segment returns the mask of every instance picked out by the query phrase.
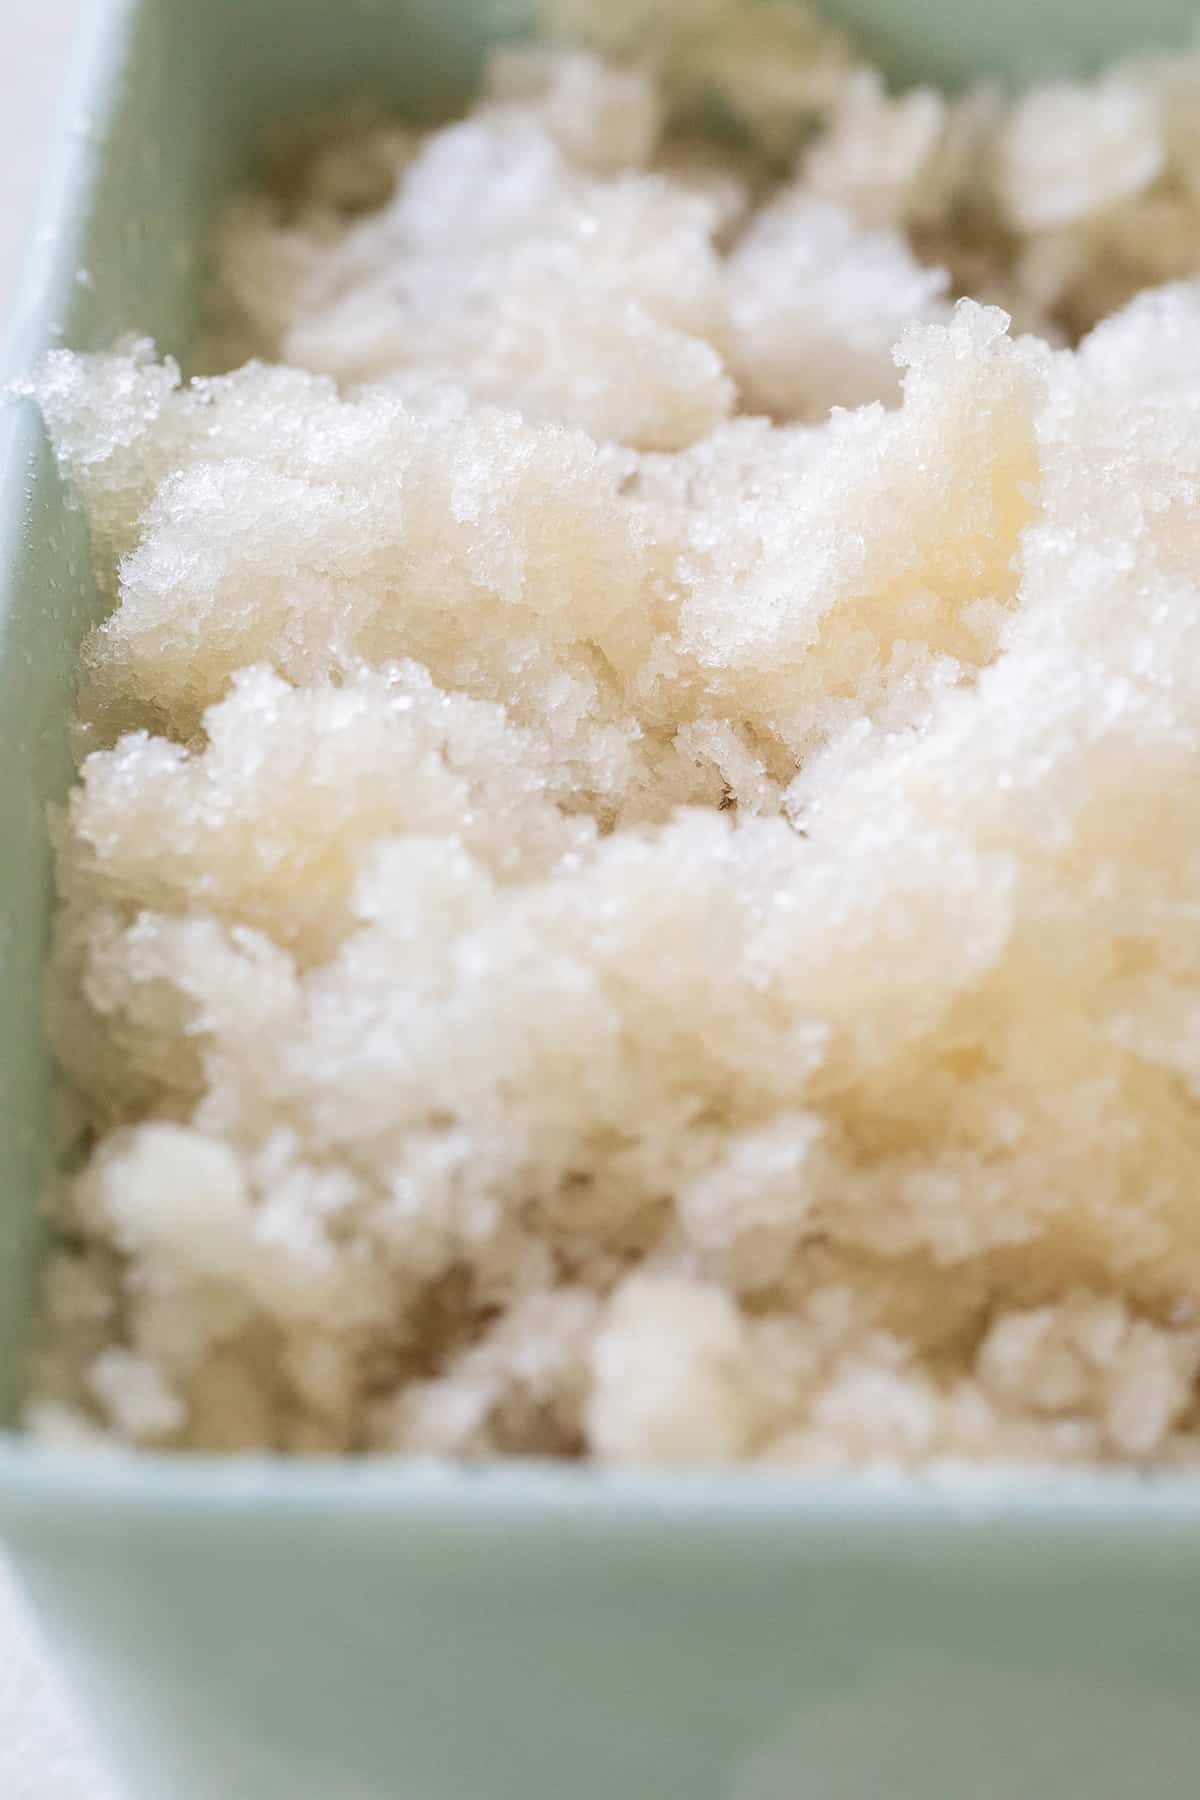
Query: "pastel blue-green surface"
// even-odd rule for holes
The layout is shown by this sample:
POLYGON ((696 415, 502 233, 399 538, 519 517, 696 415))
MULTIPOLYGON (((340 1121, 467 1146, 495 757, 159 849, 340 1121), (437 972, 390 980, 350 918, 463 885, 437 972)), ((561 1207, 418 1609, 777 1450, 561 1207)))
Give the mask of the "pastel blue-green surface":
MULTIPOLYGON (((1098 1800, 1191 1800, 1200 1785, 1200 1488, 1183 1480, 985 1478, 957 1491, 910 1482, 793 1485, 779 1478, 603 1475, 573 1468, 482 1472, 54 1458, 11 1440, 0 1446, 0 1522, 30 1596, 128 1778, 131 1800, 1098 1800)), ((410 112, 437 113, 464 91, 487 39, 522 27, 528 0, 111 0, 98 5, 64 132, 64 152, 12 353, 17 368, 53 340, 94 347, 133 327, 183 350, 195 325, 197 252, 216 201, 244 168, 262 127, 366 84, 410 112)), ((49 1152, 48 1068, 39 1033, 40 971, 50 894, 44 811, 69 779, 66 729, 79 633, 96 610, 81 519, 65 503, 32 408, 22 402, 0 417, 0 1399, 11 1415, 39 1245, 35 1201, 49 1152)), ((1084 67, 1136 42, 1183 42, 1191 11, 1171 0, 951 6, 947 0, 842 0, 829 8, 853 22, 898 79, 1084 67)))

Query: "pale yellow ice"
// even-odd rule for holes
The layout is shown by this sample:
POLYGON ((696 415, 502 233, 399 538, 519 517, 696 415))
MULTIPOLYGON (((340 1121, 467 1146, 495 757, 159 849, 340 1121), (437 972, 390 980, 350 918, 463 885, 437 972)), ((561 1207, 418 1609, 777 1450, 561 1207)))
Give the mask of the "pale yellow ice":
POLYGON ((84 1159, 57 1199, 69 1243, 52 1261, 30 1421, 44 1436, 230 1450, 579 1455, 653 1461, 1195 1460, 1200 1335, 1200 282, 1200 246, 1200 136, 1186 123, 1200 63, 1144 59, 1085 87, 1049 86, 1007 107, 992 95, 891 97, 831 34, 794 11, 714 3, 686 27, 631 4, 606 21, 640 57, 610 64, 591 51, 505 51, 468 118, 422 138, 388 127, 335 138, 284 186, 239 202, 221 231, 222 338, 272 359, 188 385, 145 344, 48 359, 36 385, 65 471, 88 511, 110 612, 89 646, 81 703, 88 754, 58 834, 61 894, 49 1007, 84 1159), (744 138, 722 153, 695 139, 697 99, 716 90, 744 138))

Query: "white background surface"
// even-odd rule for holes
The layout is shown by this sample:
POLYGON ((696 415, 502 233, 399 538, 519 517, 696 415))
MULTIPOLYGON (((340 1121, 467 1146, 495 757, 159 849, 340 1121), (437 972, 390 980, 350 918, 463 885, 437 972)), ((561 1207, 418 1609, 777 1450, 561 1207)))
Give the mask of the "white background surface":
MULTIPOLYGON (((95 0, 0 0, 0 333, 4 332, 16 277, 58 124, 64 61, 69 60, 85 8, 95 0)), ((119 1800, 81 1746, 73 1714, 38 1649, 5 1569, 0 1562, 0 1800, 119 1800)))

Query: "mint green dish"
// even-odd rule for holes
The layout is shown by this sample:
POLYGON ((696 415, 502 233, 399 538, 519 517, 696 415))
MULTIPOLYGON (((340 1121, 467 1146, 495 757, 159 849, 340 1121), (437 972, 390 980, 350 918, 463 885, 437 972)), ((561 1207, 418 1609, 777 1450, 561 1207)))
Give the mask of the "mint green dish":
MULTIPOLYGON (((985 1800, 1185 1800, 1200 1770, 1200 1485, 1178 1479, 987 1477, 953 1489, 910 1480, 807 1484, 758 1476, 615 1475, 534 1466, 484 1471, 52 1456, 11 1437, 0 1443, 0 1528, 43 1626, 137 1800, 985 1800)), ((486 40, 523 24, 522 0, 111 0, 97 7, 68 118, 68 143, 18 325, 15 368, 58 339, 89 348, 133 327, 180 348, 195 325, 198 247, 215 202, 242 170, 264 125, 367 82, 409 112, 438 110, 464 90, 486 40)), ((40 966, 50 894, 44 811, 68 781, 67 728, 78 637, 95 609, 82 521, 65 503, 32 407, 0 414, 0 1124, 4 1177, 0 1230, 0 1399, 12 1417, 40 1247, 34 1200, 49 1149, 49 1072, 40 1034, 40 966)), ((844 0, 898 74, 1067 66, 1134 40, 1181 41, 1189 14, 1173 0, 1144 0, 1137 12, 1069 0, 961 15, 952 0, 844 0)))

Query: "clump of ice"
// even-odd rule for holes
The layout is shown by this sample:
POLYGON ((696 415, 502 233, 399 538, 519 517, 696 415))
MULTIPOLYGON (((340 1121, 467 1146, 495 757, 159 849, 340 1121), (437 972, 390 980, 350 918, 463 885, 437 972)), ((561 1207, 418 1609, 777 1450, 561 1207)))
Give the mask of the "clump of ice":
POLYGON ((1192 1220, 1200 1162, 1200 526, 1200 285, 1185 280, 1139 297, 1070 350, 1063 343, 1138 288, 1200 264, 1193 61, 1144 59, 1085 88, 1046 87, 1021 100, 886 94, 831 33, 794 8, 605 8, 608 49, 504 51, 467 119, 419 139, 386 127, 326 145, 285 192, 240 203, 221 237, 224 290, 265 360, 189 385, 145 343, 47 359, 36 384, 65 472, 85 503, 112 609, 88 648, 82 706, 92 748, 58 830, 61 903, 50 975, 52 1032, 87 1133, 82 1164, 58 1199, 70 1244, 51 1261, 31 1420, 51 1437, 180 1447, 836 1464, 971 1458, 1195 1460, 1200 1266, 1192 1220), (705 97, 742 124, 742 148, 719 155, 694 136, 705 97), (1003 311, 953 294, 1005 295, 1038 336, 1013 337, 1003 311))

